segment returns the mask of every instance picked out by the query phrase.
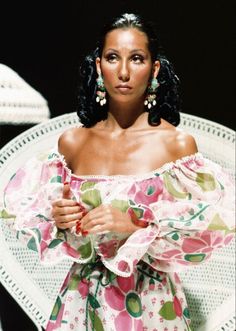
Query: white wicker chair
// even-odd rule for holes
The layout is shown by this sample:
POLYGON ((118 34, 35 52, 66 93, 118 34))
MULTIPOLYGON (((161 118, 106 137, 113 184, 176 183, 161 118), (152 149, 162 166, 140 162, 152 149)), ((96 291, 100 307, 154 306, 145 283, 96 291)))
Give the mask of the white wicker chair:
MULTIPOLYGON (((0 224, 0 279, 3 285, 33 321, 39 330, 46 325, 61 283, 71 265, 70 261, 65 261, 53 267, 45 267, 40 264, 36 254, 30 251, 17 241, 15 234, 11 228, 11 222, 2 222, 0 224)), ((203 265, 191 268, 181 274, 192 316, 192 326, 195 331, 230 331, 235 330, 235 304, 234 300, 235 276, 235 258, 234 241, 227 248, 217 250, 210 261, 203 265)), ((2 201, 2 191, 12 174, 29 158, 36 153, 47 150, 56 144, 58 137, 65 129, 75 126, 79 123, 75 113, 59 116, 37 125, 21 134, 11 141, 0 150, 0 201, 2 201)), ((234 176, 235 148, 235 134, 233 130, 211 121, 187 114, 181 113, 181 121, 180 128, 191 133, 195 137, 200 153, 227 168, 234 176)))
POLYGON ((50 117, 50 111, 47 102, 43 96, 31 86, 21 77, 12 69, 6 65, 0 63, 0 124, 12 124, 17 125, 24 124, 28 125, 42 122, 46 120, 50 117))

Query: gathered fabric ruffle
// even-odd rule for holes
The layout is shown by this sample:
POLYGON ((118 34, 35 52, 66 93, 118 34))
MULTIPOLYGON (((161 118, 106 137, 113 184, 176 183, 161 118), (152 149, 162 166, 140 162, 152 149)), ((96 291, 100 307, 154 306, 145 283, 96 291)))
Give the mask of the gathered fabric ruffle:
POLYGON ((14 226, 21 238, 30 249, 37 251, 43 263, 54 264, 66 258, 78 263, 87 263, 93 261, 99 256, 105 267, 117 275, 124 277, 130 277, 137 263, 142 260, 158 271, 172 272, 207 260, 214 249, 227 245, 233 237, 235 229, 234 218, 234 191, 233 180, 227 172, 215 163, 203 157, 201 152, 167 164, 151 173, 140 176, 75 176, 67 166, 63 156, 54 149, 49 154, 41 155, 28 161, 10 180, 4 191, 5 209, 15 216, 14 226), (84 237, 80 234, 76 234, 75 229, 61 230, 57 229, 51 214, 51 205, 53 200, 61 198, 64 181, 69 182, 72 198, 82 204, 87 211, 97 207, 101 204, 110 204, 126 213, 133 213, 140 222, 145 222, 146 227, 138 230, 130 236, 110 232, 84 237))

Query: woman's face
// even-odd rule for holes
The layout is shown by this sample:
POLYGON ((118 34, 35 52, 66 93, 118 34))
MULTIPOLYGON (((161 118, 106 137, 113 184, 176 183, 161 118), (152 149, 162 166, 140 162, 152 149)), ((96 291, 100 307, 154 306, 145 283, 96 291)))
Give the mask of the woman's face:
POLYGON ((115 29, 108 33, 106 37, 101 59, 97 58, 96 62, 98 74, 102 73, 105 87, 109 95, 114 101, 121 102, 129 102, 138 98, 143 100, 145 96, 150 77, 156 77, 158 73, 160 65, 159 61, 156 61, 153 65, 148 45, 148 40, 146 34, 135 28, 129 28, 125 29, 115 29))

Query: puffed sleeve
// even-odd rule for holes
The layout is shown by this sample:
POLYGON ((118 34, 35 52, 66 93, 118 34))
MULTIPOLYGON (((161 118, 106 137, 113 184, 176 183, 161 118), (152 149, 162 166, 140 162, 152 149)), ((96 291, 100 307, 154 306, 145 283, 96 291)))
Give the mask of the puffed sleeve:
POLYGON ((93 252, 89 239, 81 236, 77 236, 72 230, 58 230, 51 216, 51 205, 52 201, 62 197, 63 182, 70 181, 70 172, 64 165, 64 161, 56 151, 51 150, 50 153, 38 155, 38 156, 28 160, 11 178, 4 190, 4 206, 6 215, 13 215, 14 218, 13 227, 17 232, 17 237, 26 244, 29 249, 38 252, 40 258, 42 262, 51 264, 56 263, 67 257, 74 261, 85 263, 92 258, 93 252))
POLYGON ((130 207, 144 210, 147 216, 143 221, 147 221, 147 227, 141 229, 132 234, 120 248, 115 256, 109 259, 105 259, 104 264, 114 272, 124 277, 128 277, 133 271, 134 267, 141 259, 156 269, 165 272, 177 271, 191 265, 195 265, 208 259, 214 249, 227 245, 233 238, 235 231, 235 202, 234 181, 227 171, 217 164, 203 157, 201 153, 197 153, 192 156, 183 158, 164 167, 160 173, 155 173, 156 177, 140 184, 136 183, 132 190, 132 197, 130 207))

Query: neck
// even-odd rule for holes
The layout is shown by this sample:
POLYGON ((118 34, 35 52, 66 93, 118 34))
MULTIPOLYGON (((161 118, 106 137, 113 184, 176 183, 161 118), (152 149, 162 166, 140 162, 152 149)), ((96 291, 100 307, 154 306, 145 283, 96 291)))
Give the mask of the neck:
POLYGON ((115 103, 110 100, 109 104, 109 108, 108 117, 105 125, 113 130, 127 129, 131 127, 136 128, 140 127, 143 123, 144 120, 146 125, 147 121, 147 114, 145 110, 143 103, 137 102, 132 105, 119 104, 115 103))

